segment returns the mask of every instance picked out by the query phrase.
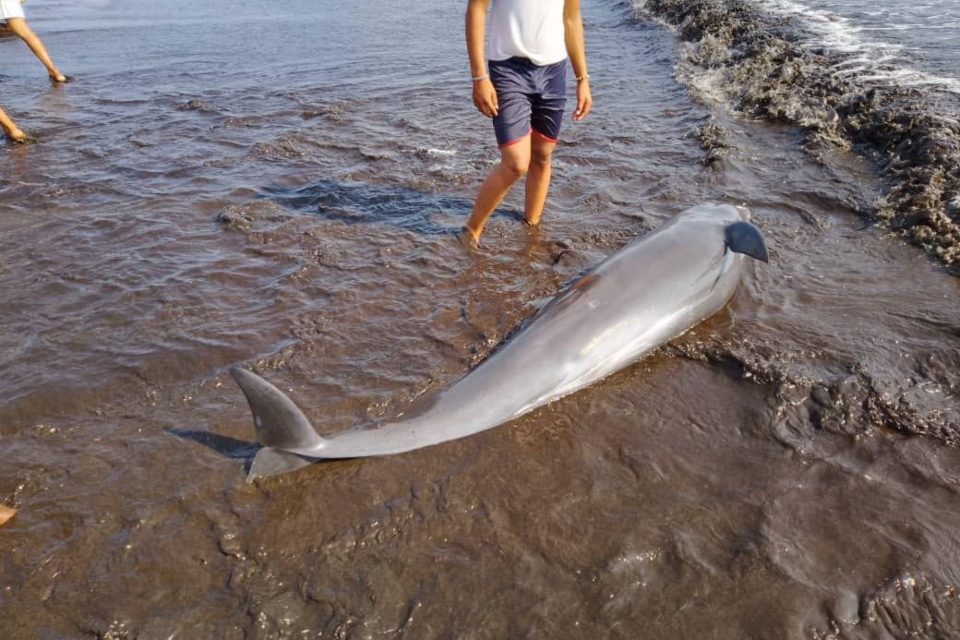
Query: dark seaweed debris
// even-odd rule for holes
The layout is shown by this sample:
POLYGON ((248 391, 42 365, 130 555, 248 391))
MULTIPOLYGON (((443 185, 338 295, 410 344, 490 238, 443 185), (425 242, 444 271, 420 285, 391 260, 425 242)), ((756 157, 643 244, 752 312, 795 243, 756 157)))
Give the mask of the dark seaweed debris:
POLYGON ((723 158, 732 146, 729 140, 729 134, 724 128, 712 122, 708 122, 698 128, 694 134, 700 145, 707 153, 703 161, 705 165, 711 166, 723 158))
POLYGON ((960 634, 960 611, 957 589, 933 577, 922 574, 905 573, 877 588, 872 594, 861 596, 857 611, 851 611, 848 621, 832 621, 829 632, 814 632, 814 640, 843 640, 868 637, 921 638, 954 638, 960 634))
POLYGON ((812 430, 852 436, 864 433, 870 428, 890 429, 906 435, 925 435, 953 447, 960 447, 960 425, 929 390, 935 387, 942 389, 944 394, 955 397, 958 390, 953 373, 960 364, 960 353, 931 353, 917 359, 914 370, 900 379, 873 371, 865 363, 849 362, 829 376, 803 372, 803 366, 791 366, 792 355, 745 340, 734 342, 718 340, 708 343, 673 343, 667 350, 678 356, 717 364, 737 375, 770 386, 774 400, 772 405, 778 438, 787 446, 803 447, 809 440, 812 430))
POLYGON ((735 108, 750 115, 805 127, 810 148, 823 143, 854 147, 875 159, 890 188, 873 215, 887 227, 902 234, 950 266, 960 268, 960 125, 949 108, 938 109, 929 91, 906 87, 872 86, 868 81, 842 77, 832 72, 840 56, 811 50, 800 43, 801 27, 761 11, 742 0, 646 0, 643 11, 673 26, 682 39, 693 44, 687 61, 698 68, 719 74, 735 108))

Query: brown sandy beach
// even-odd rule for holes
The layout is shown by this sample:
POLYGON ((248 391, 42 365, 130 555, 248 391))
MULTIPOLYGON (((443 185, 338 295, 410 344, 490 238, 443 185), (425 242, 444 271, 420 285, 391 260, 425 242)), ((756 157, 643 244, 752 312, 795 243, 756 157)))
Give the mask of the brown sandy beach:
POLYGON ((596 108, 583 125, 566 124, 542 229, 524 229, 514 195, 486 228, 487 251, 464 255, 453 239, 495 154, 488 122, 474 114, 465 77, 461 3, 412 2, 398 19, 384 20, 382 4, 294 0, 264 16, 257 5, 124 2, 36 3, 30 20, 79 80, 60 88, 29 72, 19 43, 0 40, 0 103, 29 115, 37 145, 0 147, 0 499, 18 513, 0 529, 0 636, 7 638, 329 637, 484 638, 835 638, 952 637, 960 636, 960 283, 946 265, 873 216, 891 184, 868 152, 832 144, 810 151, 808 129, 743 113, 688 79, 688 44, 622 2, 583 0, 596 108), (463 375, 578 274, 687 207, 704 200, 747 205, 770 243, 771 263, 753 270, 728 308, 632 368, 496 430, 397 457, 320 463, 295 474, 253 484, 243 482, 254 433, 245 402, 226 371, 235 364, 253 368, 292 395, 325 434, 397 412, 463 375))

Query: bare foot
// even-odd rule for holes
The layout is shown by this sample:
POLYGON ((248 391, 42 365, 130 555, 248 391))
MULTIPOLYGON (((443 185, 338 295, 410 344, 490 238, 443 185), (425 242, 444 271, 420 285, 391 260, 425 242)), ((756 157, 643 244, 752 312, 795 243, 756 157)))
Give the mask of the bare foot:
POLYGON ((8 521, 16 514, 16 510, 5 506, 0 503, 0 526, 4 525, 8 521))
POLYGON ((27 137, 25 133, 21 130, 17 128, 14 128, 6 131, 7 136, 12 142, 21 144, 27 141, 27 137))
POLYGON ((55 83, 64 84, 69 82, 73 79, 71 77, 61 73, 58 70, 57 72, 49 74, 50 80, 55 83))
POLYGON ((479 240, 470 229, 469 227, 465 226, 456 233, 456 238, 463 248, 469 251, 480 249, 479 240))
POLYGON ((15 144, 24 145, 37 142, 37 140, 19 129, 15 129, 6 133, 10 141, 15 144))

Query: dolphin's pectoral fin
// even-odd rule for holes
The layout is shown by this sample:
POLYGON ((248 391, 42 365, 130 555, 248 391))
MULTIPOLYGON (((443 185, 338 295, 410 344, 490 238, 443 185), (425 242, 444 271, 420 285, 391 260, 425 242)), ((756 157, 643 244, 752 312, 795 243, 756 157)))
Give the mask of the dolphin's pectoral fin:
POLYGON ((281 451, 267 447, 263 447, 258 451, 251 464, 247 476, 247 481, 251 482, 257 478, 274 476, 296 471, 312 464, 314 460, 304 458, 298 455, 281 451))
POLYGON ((758 228, 747 222, 739 221, 728 225, 725 229, 725 242, 727 247, 734 252, 744 254, 764 262, 768 262, 768 254, 766 244, 762 234, 758 228))
POLYGON ((300 409, 282 392, 267 381, 253 373, 235 366, 229 371, 246 396, 253 414, 258 441, 265 446, 288 451, 295 450, 320 449, 324 443, 300 409))

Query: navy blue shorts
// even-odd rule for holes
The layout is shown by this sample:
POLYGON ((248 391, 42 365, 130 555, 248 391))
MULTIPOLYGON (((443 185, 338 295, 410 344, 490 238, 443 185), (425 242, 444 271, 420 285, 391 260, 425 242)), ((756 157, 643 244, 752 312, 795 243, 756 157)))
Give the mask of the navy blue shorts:
POLYGON ((499 106, 498 114, 493 120, 498 145, 503 148, 519 141, 532 132, 552 142, 558 141, 566 100, 566 60, 550 65, 538 66, 526 58, 514 57, 506 60, 489 61, 490 79, 496 90, 499 106))

